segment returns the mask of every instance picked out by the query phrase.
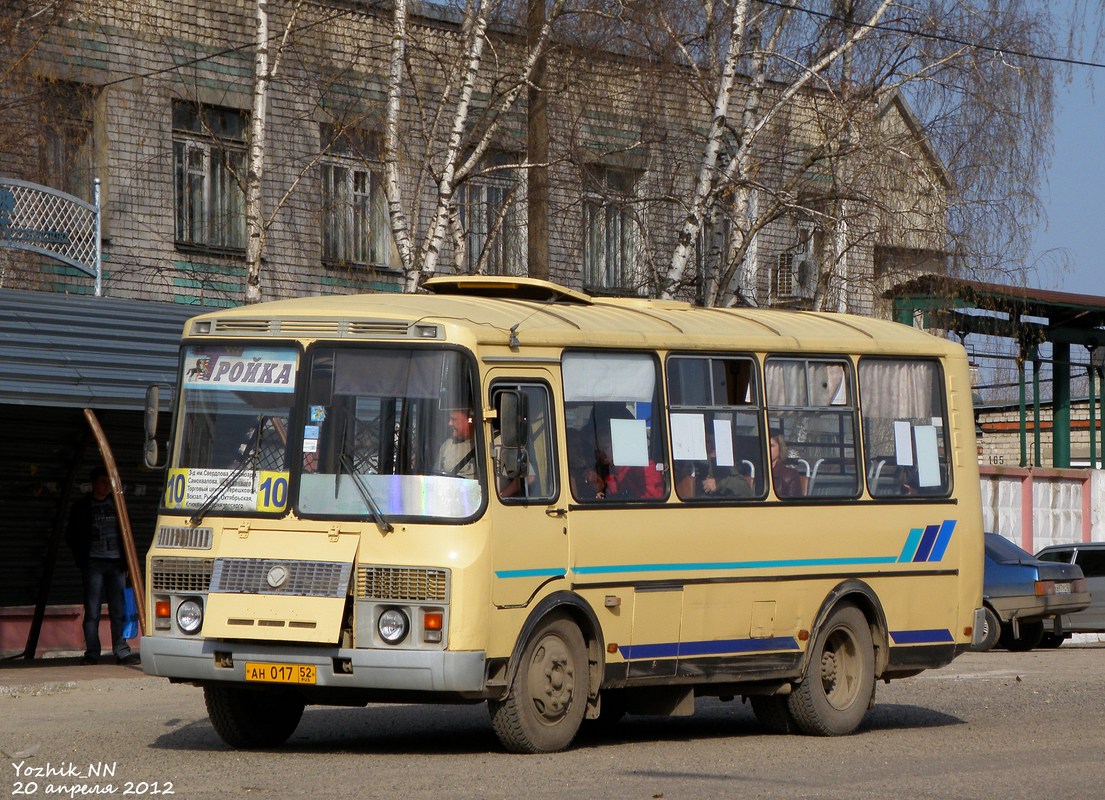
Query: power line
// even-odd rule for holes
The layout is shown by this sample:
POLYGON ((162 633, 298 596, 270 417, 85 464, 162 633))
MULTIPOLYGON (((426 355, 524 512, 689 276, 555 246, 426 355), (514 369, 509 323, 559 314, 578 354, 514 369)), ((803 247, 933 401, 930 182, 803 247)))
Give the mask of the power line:
POLYGON ((943 34, 930 33, 884 24, 870 24, 848 20, 833 14, 795 6, 781 0, 759 0, 762 4, 799 12, 859 28, 893 33, 961 46, 1001 55, 1010 55, 1028 59, 1074 66, 1081 66, 1105 70, 1105 63, 1101 63, 1057 56, 1046 55, 1010 48, 1005 48, 974 42, 943 34))

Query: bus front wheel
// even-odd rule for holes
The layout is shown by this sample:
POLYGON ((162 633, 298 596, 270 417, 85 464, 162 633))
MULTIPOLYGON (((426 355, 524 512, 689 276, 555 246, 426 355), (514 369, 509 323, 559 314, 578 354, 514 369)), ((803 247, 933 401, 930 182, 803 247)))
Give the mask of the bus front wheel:
POLYGON ((579 628, 566 617, 553 617, 542 622, 525 645, 506 698, 501 701, 488 701, 493 729, 507 751, 521 753, 544 753, 562 750, 572 742, 581 724, 586 708, 589 689, 589 669, 585 642, 579 628))
POLYGON ((304 704, 300 698, 290 692, 274 690, 255 690, 224 686, 204 686, 204 697, 209 717, 217 733, 224 742, 234 748, 247 749, 271 747, 283 744, 292 735, 302 716, 304 704))
POLYGON ((850 734, 858 727, 874 697, 874 654, 871 630, 863 613, 854 605, 843 605, 832 612, 816 637, 803 680, 788 697, 788 707, 798 730, 805 734, 827 736, 850 734))

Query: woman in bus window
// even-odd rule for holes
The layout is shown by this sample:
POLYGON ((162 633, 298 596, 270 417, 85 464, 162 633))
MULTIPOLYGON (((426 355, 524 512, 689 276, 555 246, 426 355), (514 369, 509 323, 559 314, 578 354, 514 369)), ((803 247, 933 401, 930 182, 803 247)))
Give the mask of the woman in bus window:
POLYGON ((770 455, 772 480, 776 495, 782 498, 797 497, 805 495, 805 478, 796 470, 785 462, 785 456, 787 449, 782 433, 773 433, 770 438, 770 455))

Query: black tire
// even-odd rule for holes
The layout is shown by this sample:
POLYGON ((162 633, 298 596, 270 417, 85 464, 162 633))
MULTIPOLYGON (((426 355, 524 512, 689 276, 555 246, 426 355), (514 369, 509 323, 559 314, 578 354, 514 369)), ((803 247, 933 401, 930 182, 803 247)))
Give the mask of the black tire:
POLYGON ((234 748, 243 749, 273 747, 283 744, 294 732, 302 716, 304 705, 303 700, 291 692, 276 690, 259 690, 222 686, 204 686, 204 697, 209 717, 217 733, 224 742, 234 748))
POLYGON ((562 750, 569 746, 579 729, 586 710, 589 687, 589 669, 585 642, 578 626, 565 617, 549 617, 538 626, 524 647, 506 698, 501 701, 489 701, 488 705, 492 726, 501 743, 509 752, 526 753, 547 753, 562 750))
POLYGON ((983 633, 981 641, 976 645, 972 647, 973 651, 982 652, 990 650, 997 644, 1002 632, 1002 628, 1000 620, 994 611, 988 607, 984 607, 985 615, 983 633))
POLYGON ((1039 646, 1043 648, 1053 649, 1061 646, 1067 638, 1066 636, 1055 634, 1045 633, 1040 642, 1039 646))
POLYGON ((1032 622, 1023 622, 1019 624, 1020 637, 1010 637, 1008 647, 1009 650, 1015 652, 1027 652, 1039 646, 1044 636, 1043 621, 1036 621, 1032 622))
POLYGON ((787 696, 771 695, 753 695, 749 697, 752 709, 758 721, 767 733, 775 735, 792 734, 798 732, 798 727, 790 710, 787 696))
POLYGON ((798 731, 808 735, 833 736, 851 734, 859 725, 873 701, 875 683, 874 668, 874 651, 871 630, 863 613, 855 606, 845 604, 833 610, 814 641, 803 679, 788 697, 788 708, 798 731))

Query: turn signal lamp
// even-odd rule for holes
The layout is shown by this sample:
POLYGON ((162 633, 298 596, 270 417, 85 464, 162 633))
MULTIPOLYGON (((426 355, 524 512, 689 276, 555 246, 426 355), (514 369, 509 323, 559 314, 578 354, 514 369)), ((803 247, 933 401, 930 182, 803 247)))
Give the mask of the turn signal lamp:
POLYGON ((442 641, 443 618, 443 612, 439 611, 426 611, 423 615, 423 621, 424 641, 431 643, 438 643, 442 641))
POLYGON ((163 600, 157 600, 154 605, 155 615, 154 625, 156 629, 163 630, 167 630, 171 628, 171 602, 167 599, 163 600))

